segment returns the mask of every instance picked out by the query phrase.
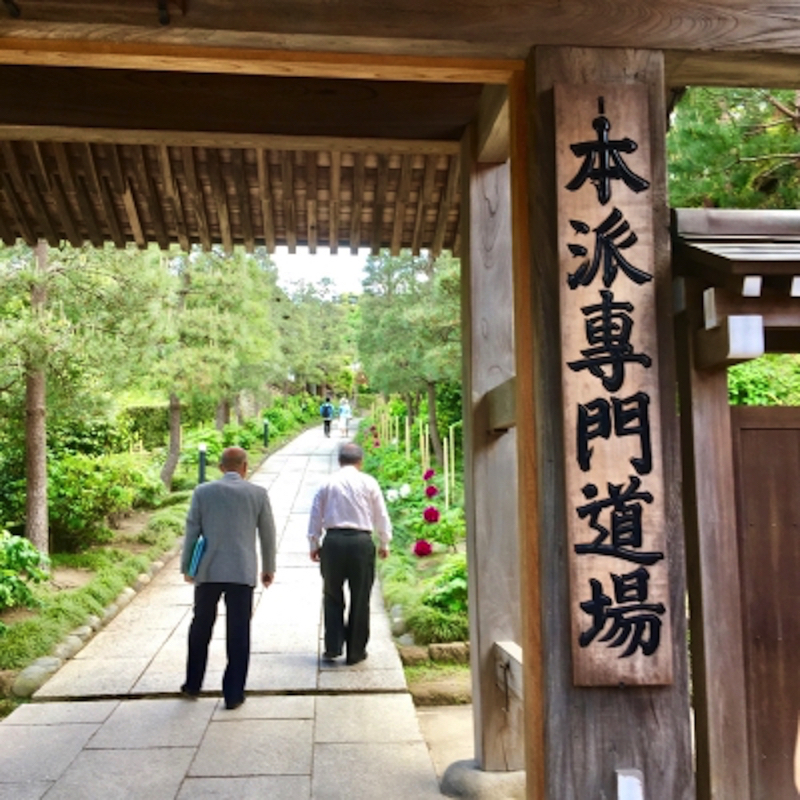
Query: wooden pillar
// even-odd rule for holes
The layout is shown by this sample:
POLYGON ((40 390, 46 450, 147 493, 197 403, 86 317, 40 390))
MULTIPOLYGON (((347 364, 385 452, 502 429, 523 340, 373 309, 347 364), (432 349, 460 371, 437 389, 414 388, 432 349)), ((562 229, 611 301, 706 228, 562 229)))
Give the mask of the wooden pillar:
POLYGON ((517 535, 516 480, 516 433, 513 428, 500 432, 490 431, 490 391, 514 378, 510 193, 510 173, 509 164, 478 164, 475 159, 476 134, 472 129, 464 138, 462 153, 462 240, 470 245, 462 260, 462 323, 463 327, 465 475, 470 602, 470 634, 476 759, 481 769, 492 771, 518 770, 523 768, 523 744, 521 707, 506 709, 508 697, 496 685, 494 643, 498 641, 520 641, 519 582, 519 549, 517 535))
POLYGON ((521 242, 514 277, 518 393, 517 397, 521 539, 523 543, 523 585, 527 774, 529 797, 544 800, 571 798, 617 798, 620 775, 641 775, 645 800, 682 800, 694 797, 691 745, 686 638, 684 559, 675 386, 665 158, 665 110, 663 92, 663 60, 660 54, 645 51, 541 47, 533 50, 528 60, 525 87, 512 91, 512 160, 527 161, 527 174, 514 173, 514 240, 521 242), (655 207, 654 232, 658 378, 665 492, 664 520, 672 627, 673 678, 668 686, 578 688, 573 682, 565 481, 564 419, 559 308, 559 266, 554 149, 555 145, 554 84, 569 84, 639 83, 647 88, 653 170, 651 189, 655 207))
POLYGON ((697 370, 693 351, 694 337, 702 327, 702 287, 686 281, 685 307, 676 318, 680 390, 681 438, 684 467, 684 488, 691 628, 692 674, 696 728, 697 796, 701 800, 744 800, 749 797, 749 783, 745 681, 733 454, 726 367, 697 370))

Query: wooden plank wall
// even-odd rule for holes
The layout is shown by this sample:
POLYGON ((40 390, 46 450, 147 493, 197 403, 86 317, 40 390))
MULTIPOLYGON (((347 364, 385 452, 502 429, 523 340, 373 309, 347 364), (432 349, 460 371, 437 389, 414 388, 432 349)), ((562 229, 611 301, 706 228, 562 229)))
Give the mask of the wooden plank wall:
POLYGON ((531 252, 529 309, 534 338, 534 402, 537 421, 535 441, 519 440, 520 452, 536 451, 539 489, 538 530, 526 525, 523 533, 525 551, 538 549, 538 559, 527 555, 525 581, 539 581, 541 644, 531 640, 532 619, 526 626, 526 677, 534 677, 526 686, 526 722, 528 741, 542 741, 543 757, 528 753, 529 767, 538 760, 544 772, 542 793, 529 796, 552 799, 617 797, 616 769, 639 769, 643 774, 646 800, 687 800, 694 797, 688 691, 683 533, 681 521, 677 421, 673 398, 675 385, 665 163, 665 119, 662 57, 654 52, 543 47, 533 50, 527 68, 529 191, 531 252), (563 416, 560 376, 558 265, 555 200, 553 83, 618 82, 642 82, 648 89, 654 167, 657 310, 659 330, 659 384, 663 398, 661 420, 664 441, 665 533, 670 554, 669 578, 674 627, 674 681, 671 686, 650 688, 577 688, 572 684, 568 572, 564 535, 565 528, 563 416), (536 658, 538 648, 542 661, 538 678, 527 672, 529 652, 536 658))
POLYGON ((465 466, 470 597, 470 626, 476 758, 482 769, 492 771, 518 770, 524 767, 523 719, 505 710, 506 698, 495 683, 494 643, 498 641, 521 641, 519 589, 519 554, 516 497, 517 487, 516 434, 514 429, 496 433, 489 430, 489 391, 510 379, 514 373, 512 293, 510 165, 475 163, 475 130, 469 130, 462 153, 463 197, 469 199, 469 211, 462 214, 462 241, 471 243, 462 261, 462 323, 463 329, 465 466))
POLYGON ((731 413, 738 514, 738 544, 742 592, 742 624, 748 731, 750 798, 796 798, 800 793, 794 763, 800 711, 800 672, 797 661, 800 645, 800 432, 800 408, 733 407, 731 413))

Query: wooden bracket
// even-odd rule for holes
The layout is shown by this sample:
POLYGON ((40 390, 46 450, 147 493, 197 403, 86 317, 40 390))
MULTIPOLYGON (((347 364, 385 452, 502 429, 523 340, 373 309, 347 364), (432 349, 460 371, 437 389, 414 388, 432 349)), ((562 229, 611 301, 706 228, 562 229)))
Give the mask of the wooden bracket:
POLYGON ((496 687, 506 694, 506 709, 507 711, 511 698, 521 702, 523 698, 523 652, 521 646, 512 641, 494 642, 495 678, 496 687))
POLYGON ((695 334, 694 343, 695 364, 698 369, 709 369, 727 366, 756 358, 765 353, 764 321, 762 315, 734 315, 721 317, 715 326, 702 329, 695 334))
POLYGON ((504 432, 516 426, 516 375, 488 391, 485 396, 488 413, 488 430, 495 433, 504 432))

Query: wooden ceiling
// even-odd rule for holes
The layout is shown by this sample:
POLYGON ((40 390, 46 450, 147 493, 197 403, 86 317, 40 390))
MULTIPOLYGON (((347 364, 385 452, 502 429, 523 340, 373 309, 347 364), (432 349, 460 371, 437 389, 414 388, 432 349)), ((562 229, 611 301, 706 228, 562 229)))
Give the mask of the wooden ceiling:
POLYGON ((458 249, 459 185, 459 139, 475 114, 481 90, 479 85, 338 80, 90 69, 0 66, 0 237, 9 244, 19 237, 32 244, 41 237, 49 242, 94 243, 179 245, 267 247, 304 245, 356 251, 358 247, 427 250, 458 249))

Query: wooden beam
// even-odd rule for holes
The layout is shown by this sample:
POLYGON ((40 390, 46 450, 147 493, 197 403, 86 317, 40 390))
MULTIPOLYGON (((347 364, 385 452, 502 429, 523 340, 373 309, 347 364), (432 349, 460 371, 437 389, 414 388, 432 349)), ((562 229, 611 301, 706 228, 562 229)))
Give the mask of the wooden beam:
POLYGON ((13 230, 13 223, 9 220, 1 206, 0 207, 0 237, 5 245, 10 247, 16 244, 17 238, 13 230))
POLYGON ((687 560, 691 637, 693 699, 697 768, 697 798, 750 799, 745 678, 741 615, 742 600, 736 527, 736 507, 727 373, 725 369, 699 370, 694 362, 693 334, 702 324, 700 288, 695 282, 687 291, 687 309, 675 318, 676 344, 678 351, 681 441, 683 464, 683 505, 686 524, 687 560))
POLYGON ((202 188, 198 180, 194 158, 194 150, 190 147, 183 147, 182 152, 182 159, 185 179, 196 217, 201 246, 207 252, 211 250, 212 244, 209 224, 205 208, 202 188))
POLYGON ((217 151, 212 149, 206 149, 207 166, 212 195, 215 203, 220 233, 224 251, 228 254, 233 253, 233 240, 226 182, 223 177, 221 164, 217 151))
POLYGON ((80 218, 83 222, 88 232, 88 237, 93 246, 98 248, 102 247, 104 238, 100 232, 92 204, 84 183, 80 181, 80 177, 70 162, 70 157, 66 147, 62 143, 53 142, 50 146, 56 158, 57 167, 63 188, 67 196, 72 197, 77 204, 80 214, 80 218))
POLYGON ((719 320, 727 316, 756 315, 761 316, 765 330, 772 328, 800 328, 800 297, 792 297, 787 294, 783 297, 768 296, 756 298, 746 297, 721 289, 712 287, 703 291, 704 327, 715 327, 719 320))
POLYGON ((0 139, 17 141, 58 141, 66 143, 87 142, 95 144, 153 145, 164 144, 175 147, 237 148, 241 149, 260 148, 277 150, 312 151, 336 150, 341 153, 355 153, 400 155, 410 153, 441 155, 451 155, 458 152, 458 143, 450 140, 408 140, 354 137, 291 136, 253 133, 237 133, 198 131, 142 130, 122 128, 85 128, 66 126, 0 124, 0 139))
POLYGON ((254 252, 255 246, 255 240, 253 228, 249 186, 246 180, 244 159, 243 152, 238 149, 231 149, 231 160, 236 194, 239 204, 239 217, 242 236, 246 251, 250 253, 254 252))
POLYGON ((382 239, 384 209, 385 207, 388 184, 389 162, 388 156, 384 154, 380 154, 378 158, 376 185, 374 198, 372 206, 373 212, 371 246, 371 251, 372 255, 378 255, 380 250, 382 239))
POLYGON ((97 195, 100 205, 103 209, 105 221, 115 246, 123 249, 125 245, 125 238, 123 234, 116 215, 116 211, 112 196, 108 188, 107 182, 98 169, 95 154, 91 144, 86 143, 78 146, 82 159, 86 176, 91 190, 97 195))
POLYGON ((123 203, 131 229, 134 241, 140 249, 145 249, 148 243, 136 203, 134 191, 126 178, 126 185, 122 197, 123 203))
POLYGON ((148 211, 158 245, 163 250, 167 250, 169 246, 169 239, 166 228, 159 194, 154 188, 146 160, 146 155, 142 145, 130 148, 134 163, 134 174, 140 190, 140 195, 148 211))
POLYGON ((412 254, 416 256, 419 255, 422 244, 424 233, 425 213, 427 208, 431 201, 435 182, 435 176, 437 160, 436 156, 428 155, 425 160, 425 167, 422 185, 418 194, 414 230, 412 238, 412 254))
POLYGON ((265 243, 268 253, 272 254, 275 250, 275 225, 273 213, 273 207, 269 169, 269 158, 267 152, 262 148, 258 148, 256 152, 257 158, 258 184, 262 215, 262 224, 265 243))
POLYGON ((28 190, 27 194, 33 206, 35 214, 36 220, 44 231, 44 237, 52 248, 60 246, 60 238, 48 211, 46 202, 42 196, 39 189, 38 181, 34 175, 27 175, 28 190))
POLYGON ((759 315, 723 316, 715 327, 701 329, 695 332, 694 342, 695 364, 696 369, 715 369, 732 365, 756 358, 764 354, 765 350, 764 325, 763 318, 759 315))
POLYGON ((441 254, 445 237, 449 212, 454 203, 458 184, 460 162, 457 157, 450 157, 446 185, 441 194, 434 235, 431 247, 431 254, 435 259, 441 254))
POLYGON ((410 193, 413 158, 409 153, 402 157, 401 170, 395 203, 393 227, 390 249, 392 257, 400 254, 405 218, 405 212, 410 193))
POLYGON ((2 187, 7 200, 15 217, 18 228, 22 232, 22 237, 28 245, 32 247, 37 244, 38 238, 35 234, 31 224, 19 199, 12 181, 6 172, 2 172, 2 187))
POLYGON ((294 172, 293 153, 289 151, 282 151, 281 159, 284 225, 288 252, 293 255, 296 251, 297 241, 297 226, 294 187, 294 172))
POLYGON ((306 208, 307 230, 307 240, 310 254, 315 254, 318 242, 318 197, 317 174, 317 153, 305 153, 306 167, 306 208))
POLYGON ((329 236, 329 242, 330 252, 333 256, 338 253, 339 239, 340 205, 341 177, 341 152, 333 150, 331 154, 330 177, 330 198, 329 205, 330 209, 329 236))
POLYGON ((13 38, 8 36, 0 39, 0 64, 21 64, 46 66, 214 73, 308 77, 329 77, 359 79, 456 83, 505 83, 514 72, 522 69, 522 61, 511 59, 440 58, 333 52, 309 52, 285 50, 266 50, 249 47, 224 48, 138 42, 94 41, 89 37, 72 40, 60 39, 13 38))
POLYGON ((506 642, 496 642, 494 646, 495 666, 495 680, 498 689, 510 698, 514 698, 515 702, 520 702, 524 699, 523 680, 523 666, 524 660, 522 648, 515 642, 504 641, 506 642))
POLYGON ((189 252, 191 245, 182 200, 172 165, 169 147, 161 144, 158 149, 159 162, 164 190, 173 211, 179 244, 184 252, 189 252))
POLYGON ((78 248, 82 246, 83 242, 83 237, 79 231, 60 179, 57 173, 53 173, 50 180, 50 191, 55 201, 59 216, 59 219, 66 233, 66 237, 72 246, 78 248))
POLYGON ((504 85, 486 85, 483 89, 480 100, 477 117, 478 133, 478 143, 477 160, 482 163, 502 163, 509 158, 510 138, 510 130, 508 88, 504 85))
POLYGON ((350 247, 351 255, 357 255, 361 239, 361 228, 362 200, 364 192, 365 174, 365 155, 362 153, 354 153, 354 165, 353 169, 354 173, 351 206, 350 247))

